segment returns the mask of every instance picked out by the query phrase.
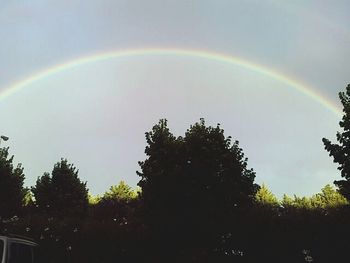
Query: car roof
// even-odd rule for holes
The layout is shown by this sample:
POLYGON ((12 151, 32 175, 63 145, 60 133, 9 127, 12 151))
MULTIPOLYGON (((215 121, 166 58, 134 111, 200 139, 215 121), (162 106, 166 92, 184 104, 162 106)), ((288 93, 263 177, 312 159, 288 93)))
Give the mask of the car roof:
POLYGON ((14 243, 20 243, 33 246, 37 246, 38 244, 31 240, 29 239, 31 238, 26 237, 22 237, 18 236, 14 237, 2 236, 0 236, 0 240, 2 240, 14 243))

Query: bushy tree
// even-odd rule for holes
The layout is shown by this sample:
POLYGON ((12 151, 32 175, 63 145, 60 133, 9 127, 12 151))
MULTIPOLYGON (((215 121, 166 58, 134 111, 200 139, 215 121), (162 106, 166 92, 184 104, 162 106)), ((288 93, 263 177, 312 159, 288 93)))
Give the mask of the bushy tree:
POLYGON ((254 184, 255 172, 247 167, 247 161, 237 141, 232 142, 230 137, 225 137, 223 129, 218 124, 216 127, 206 126, 205 121, 202 119, 187 130, 184 137, 175 137, 170 131, 165 120, 161 120, 146 135, 147 145, 145 151, 147 158, 144 162, 139 162, 142 171, 137 173, 141 178, 139 185, 142 189, 141 200, 144 206, 145 215, 147 224, 151 226, 154 231, 163 231, 160 236, 168 235, 170 240, 183 246, 187 243, 201 247, 207 246, 209 241, 225 234, 232 225, 232 217, 241 208, 249 206, 253 203, 258 186, 254 184))
POLYGON ((81 181, 78 176, 78 171, 73 164, 69 164, 66 159, 62 159, 60 162, 56 163, 51 174, 47 173, 37 179, 36 185, 32 189, 37 207, 40 211, 44 211, 50 214, 71 216, 84 215, 88 205, 88 190, 86 186, 86 183, 81 181))
POLYGON ((89 193, 88 194, 88 199, 89 205, 95 205, 99 203, 101 199, 102 198, 98 195, 95 195, 95 196, 89 193))
POLYGON ((131 200, 137 197, 138 193, 134 190, 128 185, 123 181, 119 181, 121 182, 117 185, 114 185, 110 187, 109 191, 108 191, 104 194, 103 199, 113 199, 124 200, 126 201, 131 200))
POLYGON ((20 163, 14 168, 13 161, 13 156, 9 156, 9 148, 1 148, 0 151, 0 217, 4 218, 13 216, 14 215, 18 215, 23 207, 24 203, 24 198, 26 194, 27 190, 23 186, 25 175, 24 177, 23 168, 20 163))
POLYGON ((350 83, 346 88, 346 92, 340 92, 339 95, 340 100, 343 106, 343 112, 344 114, 339 124, 342 129, 342 132, 337 132, 336 136, 338 143, 331 143, 331 141, 323 137, 323 141, 325 148, 333 158, 334 162, 338 164, 338 168, 341 172, 341 176, 346 180, 338 180, 334 182, 338 187, 342 195, 344 195, 350 201, 350 141, 350 83))
POLYGON ((292 208, 311 209, 326 209, 344 206, 349 204, 348 203, 347 199, 338 192, 335 188, 328 184, 320 190, 322 191, 310 197, 299 197, 294 194, 294 199, 284 195, 281 204, 285 208, 289 208, 294 207, 292 208))
POLYGON ((293 198, 289 197, 288 195, 284 194, 282 198, 282 199, 281 203, 282 207, 287 209, 293 207, 294 203, 294 202, 293 198))
POLYGON ((52 204, 54 197, 52 186, 51 177, 49 173, 44 173, 43 176, 39 177, 38 178, 35 186, 31 188, 31 190, 34 196, 36 206, 37 206, 39 210, 48 212, 52 210, 52 204))
POLYGON ((258 186, 254 184, 255 172, 251 169, 247 169, 247 161, 237 141, 231 143, 231 137, 225 137, 224 132, 218 124, 216 127, 206 126, 202 118, 200 122, 196 123, 190 127, 185 134, 185 136, 176 138, 168 129, 166 120, 160 120, 158 124, 153 127, 152 131, 146 133, 146 138, 147 144, 145 152, 148 158, 144 161, 139 163, 142 171, 137 173, 141 178, 139 185, 142 189, 142 195, 143 200, 151 205, 154 205, 162 200, 168 199, 166 205, 172 198, 176 203, 179 198, 185 198, 187 202, 192 202, 195 200, 205 203, 205 206, 217 201, 219 205, 238 206, 249 203, 254 199, 258 186))
POLYGON ((299 197, 295 195, 294 194, 294 198, 293 203, 294 207, 301 209, 311 209, 313 208, 311 200, 309 197, 299 197))
POLYGON ((278 206, 279 204, 279 202, 276 196, 269 190, 265 184, 262 184, 261 188, 258 190, 255 197, 258 204, 270 206, 278 206))
POLYGON ((130 217, 134 212, 136 203, 137 202, 138 192, 134 190, 122 180, 118 185, 114 185, 110 187, 109 191, 105 192, 103 196, 100 199, 95 205, 94 212, 95 216, 104 219, 112 219, 119 224, 123 224, 127 222, 130 217))
POLYGON ((348 203, 347 199, 338 192, 335 188, 328 184, 326 186, 322 188, 320 193, 313 195, 310 199, 312 206, 316 208, 330 208, 342 206, 347 205, 348 203))

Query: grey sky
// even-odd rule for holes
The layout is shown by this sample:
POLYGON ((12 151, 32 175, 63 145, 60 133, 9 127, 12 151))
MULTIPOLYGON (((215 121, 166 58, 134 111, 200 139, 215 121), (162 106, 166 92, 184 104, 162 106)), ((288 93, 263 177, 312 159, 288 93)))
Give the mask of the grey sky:
MULTIPOLYGON (((32 185, 43 172, 51 170, 55 162, 64 156, 79 167, 81 176, 93 193, 101 193, 122 179, 134 186, 138 180, 136 175, 137 161, 144 159, 144 134, 159 118, 166 117, 177 136, 183 133, 190 124, 202 117, 206 118, 209 124, 221 123, 227 134, 239 140, 249 160, 249 165, 257 170, 257 182, 264 182, 278 195, 284 193, 311 194, 340 176, 322 146, 321 137, 335 138, 338 119, 316 102, 292 90, 282 83, 232 65, 186 57, 147 57, 119 59, 87 65, 33 83, 20 92, 0 102, 1 132, 12 138, 8 143, 17 161, 23 163, 27 177, 27 185, 32 185)), ((126 1, 33 1, 2 1, 0 5, 0 92, 11 84, 44 69, 79 57, 112 50, 154 47, 206 50, 236 56, 278 71, 309 85, 334 102, 338 103, 337 93, 349 82, 350 33, 348 29, 350 5, 348 1, 126 1)))

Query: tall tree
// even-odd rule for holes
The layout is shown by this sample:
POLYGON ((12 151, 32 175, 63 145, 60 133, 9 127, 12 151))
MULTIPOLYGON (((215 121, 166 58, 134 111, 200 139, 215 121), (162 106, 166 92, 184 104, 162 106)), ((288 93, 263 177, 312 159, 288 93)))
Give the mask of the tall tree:
MULTIPOLYGON (((245 158, 242 150, 239 146, 238 140, 232 143, 230 136, 226 138, 223 131, 218 124, 216 127, 206 126, 202 118, 200 122, 196 123, 190 127, 185 134, 185 137, 180 137, 176 138, 168 129, 166 120, 160 120, 158 124, 153 127, 151 132, 146 132, 146 138, 147 144, 145 152, 148 158, 144 161, 139 163, 142 171, 137 173, 141 178, 139 185, 142 189, 142 199, 152 205, 158 202, 163 203, 165 199, 172 199, 177 202, 178 198, 184 198, 189 202, 197 201, 205 199, 215 199, 220 205, 239 206, 250 202, 253 200, 258 187, 254 182, 255 172, 251 169, 247 169, 247 158, 245 158)), ((205 200, 212 204, 213 200, 205 200)))
POLYGON ((24 198, 27 192, 27 190, 23 187, 24 179, 23 168, 20 163, 14 168, 13 161, 13 156, 9 157, 9 148, 1 148, 0 151, 0 217, 4 218, 13 216, 14 215, 18 215, 23 207, 24 203, 24 198))
POLYGON ((73 164, 69 164, 66 159, 62 159, 60 162, 56 163, 51 174, 45 173, 42 177, 38 178, 36 184, 32 189, 35 199, 36 204, 40 210, 57 215, 66 215, 70 216, 77 215, 84 215, 88 206, 88 190, 86 186, 86 182, 81 181, 78 176, 78 171, 73 164))
POLYGON ((173 194, 170 192, 172 188, 168 189, 174 182, 168 181, 174 178, 172 169, 178 160, 176 157, 176 146, 181 139, 176 139, 174 135, 170 131, 167 126, 167 120, 163 119, 157 125, 153 126, 152 131, 146 133, 146 139, 147 145, 145 149, 145 152, 148 157, 145 161, 139 163, 142 171, 137 173, 141 178, 138 184, 142 190, 142 199, 145 205, 153 207, 152 211, 167 207, 167 203, 164 198, 173 194))
POLYGON ((350 201, 350 137, 350 83, 346 88, 346 92, 340 92, 339 95, 340 100, 343 106, 343 112, 344 114, 339 124, 342 129, 342 132, 337 132, 336 136, 338 143, 331 143, 331 141, 323 137, 323 142, 327 151, 328 151, 330 156, 332 156, 335 163, 338 163, 338 168, 341 172, 341 176, 346 180, 338 180, 333 182, 339 187, 340 192, 350 201))
POLYGON ((253 203, 258 186, 254 184, 255 172, 247 167, 247 161, 237 141, 232 143, 231 137, 225 137, 223 129, 218 124, 216 127, 206 126, 205 121, 202 119, 187 130, 184 137, 175 137, 169 130, 166 120, 161 120, 146 135, 147 146, 145 152, 148 159, 139 163, 142 171, 137 173, 141 178, 139 185, 142 189, 141 200, 144 204, 146 218, 151 226, 158 230, 162 227, 173 241, 178 237, 178 241, 183 245, 187 242, 201 246, 207 246, 201 242, 215 239, 223 234, 232 223, 232 215, 240 208, 245 207, 253 203))

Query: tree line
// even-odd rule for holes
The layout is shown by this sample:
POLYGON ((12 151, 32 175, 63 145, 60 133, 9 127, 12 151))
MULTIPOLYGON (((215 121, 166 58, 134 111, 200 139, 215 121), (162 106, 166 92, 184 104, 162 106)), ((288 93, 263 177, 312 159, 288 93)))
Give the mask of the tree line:
POLYGON ((174 136, 168 127, 167 120, 163 119, 153 126, 152 130, 145 134, 147 145, 145 149, 146 159, 139 162, 140 169, 137 173, 140 178, 137 189, 133 189, 123 181, 112 187, 101 196, 90 196, 86 184, 79 177, 77 168, 64 158, 55 164, 51 173, 45 173, 37 179, 36 184, 29 188, 24 188, 24 171, 21 165, 14 166, 8 147, 0 149, 0 231, 6 235, 14 233, 32 237, 40 243, 42 260, 46 262, 143 262, 346 262, 350 230, 348 226, 350 191, 350 84, 339 94, 344 114, 340 124, 342 131, 337 133, 337 144, 323 138, 326 150, 337 164, 343 178, 334 182, 337 188, 327 185, 318 193, 310 197, 285 196, 279 201, 265 185, 260 186, 255 183, 256 172, 248 166, 248 161, 239 145, 238 141, 226 136, 220 125, 207 126, 203 118, 190 126, 183 136, 174 136))

